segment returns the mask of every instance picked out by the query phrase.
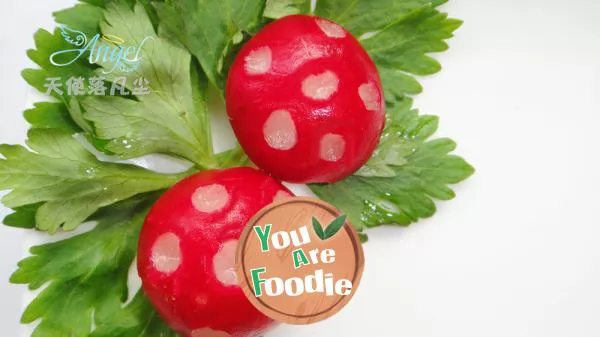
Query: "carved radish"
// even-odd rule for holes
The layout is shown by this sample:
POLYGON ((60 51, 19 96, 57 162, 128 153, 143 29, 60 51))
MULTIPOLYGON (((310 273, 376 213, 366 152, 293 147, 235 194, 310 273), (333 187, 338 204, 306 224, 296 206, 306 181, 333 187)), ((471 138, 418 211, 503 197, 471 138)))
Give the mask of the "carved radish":
POLYGON ((237 138, 251 159, 257 166, 281 180, 303 183, 310 182, 333 182, 344 178, 356 171, 370 158, 378 142, 385 123, 385 105, 379 75, 373 62, 355 38, 336 23, 314 16, 295 15, 283 18, 268 25, 251 39, 240 51, 229 72, 226 90, 227 111, 237 138))
POLYGON ((274 323, 251 305, 238 285, 235 270, 235 254, 238 240, 246 224, 255 213, 272 202, 291 196, 291 192, 274 179, 252 168, 237 168, 221 171, 206 171, 185 179, 166 192, 152 208, 144 224, 140 238, 138 254, 138 269, 145 292, 160 314, 172 328, 187 337, 239 337, 256 336, 274 323))

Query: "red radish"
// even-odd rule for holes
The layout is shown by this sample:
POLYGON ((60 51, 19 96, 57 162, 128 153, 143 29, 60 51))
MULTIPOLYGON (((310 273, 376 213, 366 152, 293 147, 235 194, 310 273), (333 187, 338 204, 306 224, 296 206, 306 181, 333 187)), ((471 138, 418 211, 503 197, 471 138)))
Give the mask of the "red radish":
POLYGON ((247 299, 238 284, 235 269, 235 254, 238 240, 245 226, 252 216, 266 205, 292 195, 290 191, 274 179, 252 168, 236 168, 220 171, 205 171, 181 181, 165 193, 152 208, 145 222, 141 233, 138 252, 138 270, 145 292, 160 314, 172 328, 187 337, 239 337, 256 336, 273 324, 272 320, 260 313, 247 299))
POLYGON ((313 182, 335 182, 352 174, 367 162, 377 145, 385 122, 385 107, 382 87, 376 67, 366 52, 352 35, 336 23, 315 16, 293 15, 278 20, 268 25, 251 39, 240 51, 229 72, 226 90, 227 111, 238 140, 253 162, 259 167, 281 180, 300 183, 313 182))

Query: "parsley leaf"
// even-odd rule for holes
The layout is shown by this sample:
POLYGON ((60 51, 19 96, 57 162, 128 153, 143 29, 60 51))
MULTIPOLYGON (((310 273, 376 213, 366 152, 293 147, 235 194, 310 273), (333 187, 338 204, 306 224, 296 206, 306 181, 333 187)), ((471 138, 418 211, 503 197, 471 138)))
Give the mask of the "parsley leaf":
POLYGON ((106 322, 98 326, 96 330, 89 337, 138 337, 142 336, 169 337, 177 337, 178 335, 169 328, 160 318, 152 305, 140 290, 129 304, 124 308, 113 313, 106 322))
POLYGON ((10 214, 4 218, 3 222, 5 226, 20 228, 33 229, 36 227, 35 216, 37 211, 42 204, 38 204, 28 205, 20 207, 14 209, 14 213, 10 214))
POLYGON ((239 145, 229 150, 222 152, 216 155, 217 160, 219 163, 219 167, 223 169, 250 165, 251 163, 249 159, 243 150, 239 145))
POLYGON ((167 31, 171 32, 171 36, 177 36, 180 40, 199 61, 210 82, 217 88, 223 89, 226 75, 224 68, 224 62, 233 45, 234 36, 239 36, 240 32, 250 32, 262 22, 262 15, 265 5, 265 0, 172 0, 170 4, 157 3, 156 7, 161 23, 167 31))
POLYGON ((81 132, 81 130, 73 121, 67 108, 63 103, 38 102, 34 104, 34 108, 25 111, 24 114, 25 119, 30 123, 32 128, 47 129, 58 129, 73 133, 81 132))
POLYGON ((415 95, 422 92, 422 87, 416 79, 400 70, 387 68, 383 67, 379 67, 379 72, 385 96, 386 102, 393 103, 403 99, 406 95, 415 95))
MULTIPOLYGON (((418 144, 416 140, 424 140, 428 137, 432 136, 438 126, 438 118, 434 116, 423 116, 416 121, 420 125, 411 125, 409 126, 419 131, 419 139, 408 138, 402 138, 402 133, 398 129, 402 125, 392 118, 392 113, 388 113, 387 117, 386 126, 380 140, 380 143, 370 159, 355 175, 367 177, 394 177, 396 173, 391 166, 401 166, 407 163, 407 157, 416 151, 418 144)), ((406 111, 411 110, 412 100, 407 98, 400 101, 396 102, 392 111, 406 111)), ((410 137, 416 137, 414 134, 410 137)))
POLYGON ((410 103, 393 106, 388 109, 390 119, 384 135, 384 147, 397 142, 404 149, 403 164, 389 167, 395 175, 386 177, 364 177, 355 175, 337 183, 320 185, 314 184, 309 186, 319 197, 333 204, 349 216, 353 224, 359 229, 387 224, 408 225, 420 219, 432 216, 436 209, 433 199, 451 200, 455 195, 448 185, 457 183, 469 177, 475 170, 462 158, 449 154, 457 147, 452 140, 446 138, 432 140, 428 138, 437 130, 437 117, 419 115, 417 111, 410 109, 410 103))
POLYGON ((408 14, 412 11, 429 5, 438 6, 447 0, 405 0, 401 1, 387 0, 318 0, 316 8, 316 15, 330 19, 342 25, 357 37, 369 32, 374 32, 393 23, 408 14))
MULTIPOLYGON (((36 48, 27 51, 27 55, 33 62, 41 67, 37 69, 26 69, 21 73, 27 83, 41 92, 47 93, 48 89, 46 87, 47 79, 56 79, 56 83, 62 85, 60 94, 53 90, 50 94, 68 105, 72 104, 76 104, 77 98, 70 96, 64 85, 68 78, 73 77, 79 77, 88 78, 93 75, 96 66, 87 63, 85 57, 65 67, 58 67, 53 65, 50 61, 50 55, 57 51, 61 50, 72 49, 72 45, 66 42, 61 35, 60 29, 57 28, 53 34, 42 29, 38 30, 34 36, 36 48)), ((75 112, 70 111, 72 118, 79 127, 85 130, 91 130, 82 117, 75 112)))
MULTIPOLYGON (((104 147, 102 142, 96 138, 90 125, 83 117, 80 105, 81 96, 70 95, 66 83, 69 78, 84 78, 84 92, 87 92, 90 88, 86 80, 95 75, 95 70, 98 66, 89 62, 89 49, 74 62, 65 66, 54 66, 50 61, 50 56, 54 53, 61 50, 73 49, 73 45, 68 43, 61 34, 61 30, 58 28, 52 33, 40 29, 34 36, 36 48, 27 51, 30 59, 41 68, 35 69, 25 69, 22 73, 23 78, 33 87, 46 94, 49 90, 46 86, 50 79, 55 79, 61 93, 53 90, 50 95, 60 100, 64 105, 64 111, 68 111, 71 118, 78 127, 86 132, 85 137, 102 152, 109 152, 104 147)), ((84 33, 90 39, 99 32, 99 23, 103 16, 101 8, 85 4, 79 4, 73 7, 54 13, 57 22, 76 28, 84 33)), ((58 60, 68 61, 59 57, 58 60)), ((41 110, 38 115, 42 114, 41 110)))
POLYGON ((454 19, 448 19, 446 14, 437 11, 430 6, 426 6, 412 12, 399 21, 378 32, 372 37, 362 41, 363 46, 369 53, 379 68, 388 68, 397 69, 420 75, 428 75, 438 72, 441 68, 440 64, 434 59, 426 54, 432 52, 441 52, 448 49, 448 45, 444 40, 452 37, 454 31, 460 27, 462 21, 454 19))
POLYGON ((137 240, 143 220, 152 201, 156 199, 157 195, 145 195, 111 207, 100 212, 95 219, 98 223, 94 229, 86 233, 61 241, 31 248, 32 256, 26 258, 19 263, 19 269, 11 276, 11 282, 17 284, 28 284, 30 289, 38 289, 44 285, 48 284, 26 309, 22 317, 22 323, 31 323, 40 319, 40 323, 35 330, 32 337, 59 336, 88 337, 94 325, 112 324, 114 313, 118 312, 128 296, 127 284, 128 270, 136 254, 137 240))
POLYGON ((0 153, 6 159, 0 159, 0 190, 13 190, 1 200, 7 207, 14 208, 41 202, 45 203, 36 211, 37 229, 55 233, 62 225, 64 230, 73 230, 100 208, 139 194, 169 187, 180 179, 181 175, 165 175, 152 172, 135 166, 102 162, 90 153, 68 132, 55 129, 32 129, 29 133, 28 145, 32 152, 22 146, 0 145, 0 153))
POLYGON ((84 4, 77 4, 73 7, 68 8, 54 13, 54 18, 57 23, 65 24, 78 30, 86 34, 89 39, 98 33, 98 24, 102 19, 103 13, 102 8, 88 4, 82 3, 84 4))
POLYGON ((266 7, 263 15, 267 18, 272 19, 277 19, 285 16, 299 14, 307 14, 310 12, 311 2, 310 0, 266 0, 266 7))
MULTIPOLYGON (((210 129, 206 104, 207 87, 206 80, 191 63, 191 56, 187 51, 162 38, 157 37, 149 18, 142 5, 138 4, 132 9, 121 3, 109 3, 104 13, 105 22, 101 24, 101 29, 104 34, 117 35, 135 45, 141 43, 145 38, 150 38, 141 49, 142 60, 139 69, 131 73, 124 73, 117 69, 106 76, 111 80, 127 75, 148 80, 151 93, 147 95, 138 95, 136 100, 119 97, 88 97, 82 101, 85 119, 92 123, 97 137, 107 142, 106 149, 126 159, 152 153, 161 153, 174 154, 187 159, 203 167, 214 167, 210 129)), ((103 69, 98 70, 99 76, 104 71, 110 71, 115 65, 101 62, 103 69)), ((133 81, 128 81, 128 89, 132 90, 133 81)))

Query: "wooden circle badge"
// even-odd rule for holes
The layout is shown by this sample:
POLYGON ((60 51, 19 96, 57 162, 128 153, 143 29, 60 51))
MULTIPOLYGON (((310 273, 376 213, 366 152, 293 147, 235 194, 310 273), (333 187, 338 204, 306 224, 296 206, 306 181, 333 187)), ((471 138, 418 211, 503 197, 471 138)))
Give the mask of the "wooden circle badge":
POLYGON ((350 300, 358 288, 364 267, 364 256, 361 243, 357 233, 346 217, 328 203, 314 198, 297 197, 267 206, 252 218, 242 235, 238 246, 236 259, 240 283, 244 292, 254 306, 274 320, 290 324, 311 324, 328 318, 340 311, 350 300))

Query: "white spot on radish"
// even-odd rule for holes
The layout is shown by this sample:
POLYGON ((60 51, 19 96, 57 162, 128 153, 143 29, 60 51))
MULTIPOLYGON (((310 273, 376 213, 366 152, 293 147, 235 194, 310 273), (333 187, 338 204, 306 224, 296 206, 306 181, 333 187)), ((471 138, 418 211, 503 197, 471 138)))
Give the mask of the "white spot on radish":
POLYGON ((226 285, 236 285, 238 284, 235 259, 238 240, 231 240, 225 242, 222 246, 218 253, 213 257, 213 268, 216 278, 222 283, 226 285))
POLYGON ((294 147, 297 142, 297 134, 296 127, 288 110, 274 110, 264 124, 263 128, 264 138, 270 147, 279 150, 288 150, 294 147))
POLYGON ((152 248, 151 258, 154 268, 160 272, 170 274, 177 270, 181 263, 180 239, 174 234, 169 232, 162 235, 157 239, 152 248))
POLYGON ((335 73, 328 70, 321 74, 315 75, 311 75, 304 79, 302 83, 302 91, 305 96, 312 99, 317 100, 324 100, 328 99, 337 91, 339 83, 339 79, 335 73))
POLYGON ((217 184, 210 184, 212 185, 203 186, 197 189, 192 196, 192 202, 194 206, 197 210, 201 212, 210 213, 215 212, 220 210, 228 203, 229 199, 229 195, 227 191, 224 186, 217 184))
POLYGON ((335 162, 339 160, 343 157, 345 150, 345 140, 341 135, 329 133, 325 135, 321 138, 320 145, 320 158, 326 161, 335 162))
POLYGON ((363 83, 358 89, 358 93, 365 106, 367 110, 374 111, 378 111, 380 108, 380 94, 377 88, 374 84, 370 83, 363 83))
POLYGON ((245 68, 248 74, 254 75, 265 74, 270 70, 272 61, 272 53, 270 47, 264 46, 252 51, 246 56, 245 61, 245 68))
POLYGON ((274 197, 273 201, 274 203, 278 202, 291 198, 292 196, 291 194, 285 191, 278 191, 274 197))
POLYGON ((198 329, 194 330, 191 334, 191 337, 231 337, 231 335, 227 333, 227 332, 214 330, 210 328, 200 328, 202 329, 198 329))
POLYGON ((328 37, 337 38, 344 38, 346 35, 346 33, 342 27, 335 23, 327 20, 321 19, 317 19, 316 22, 319 27, 328 37))

